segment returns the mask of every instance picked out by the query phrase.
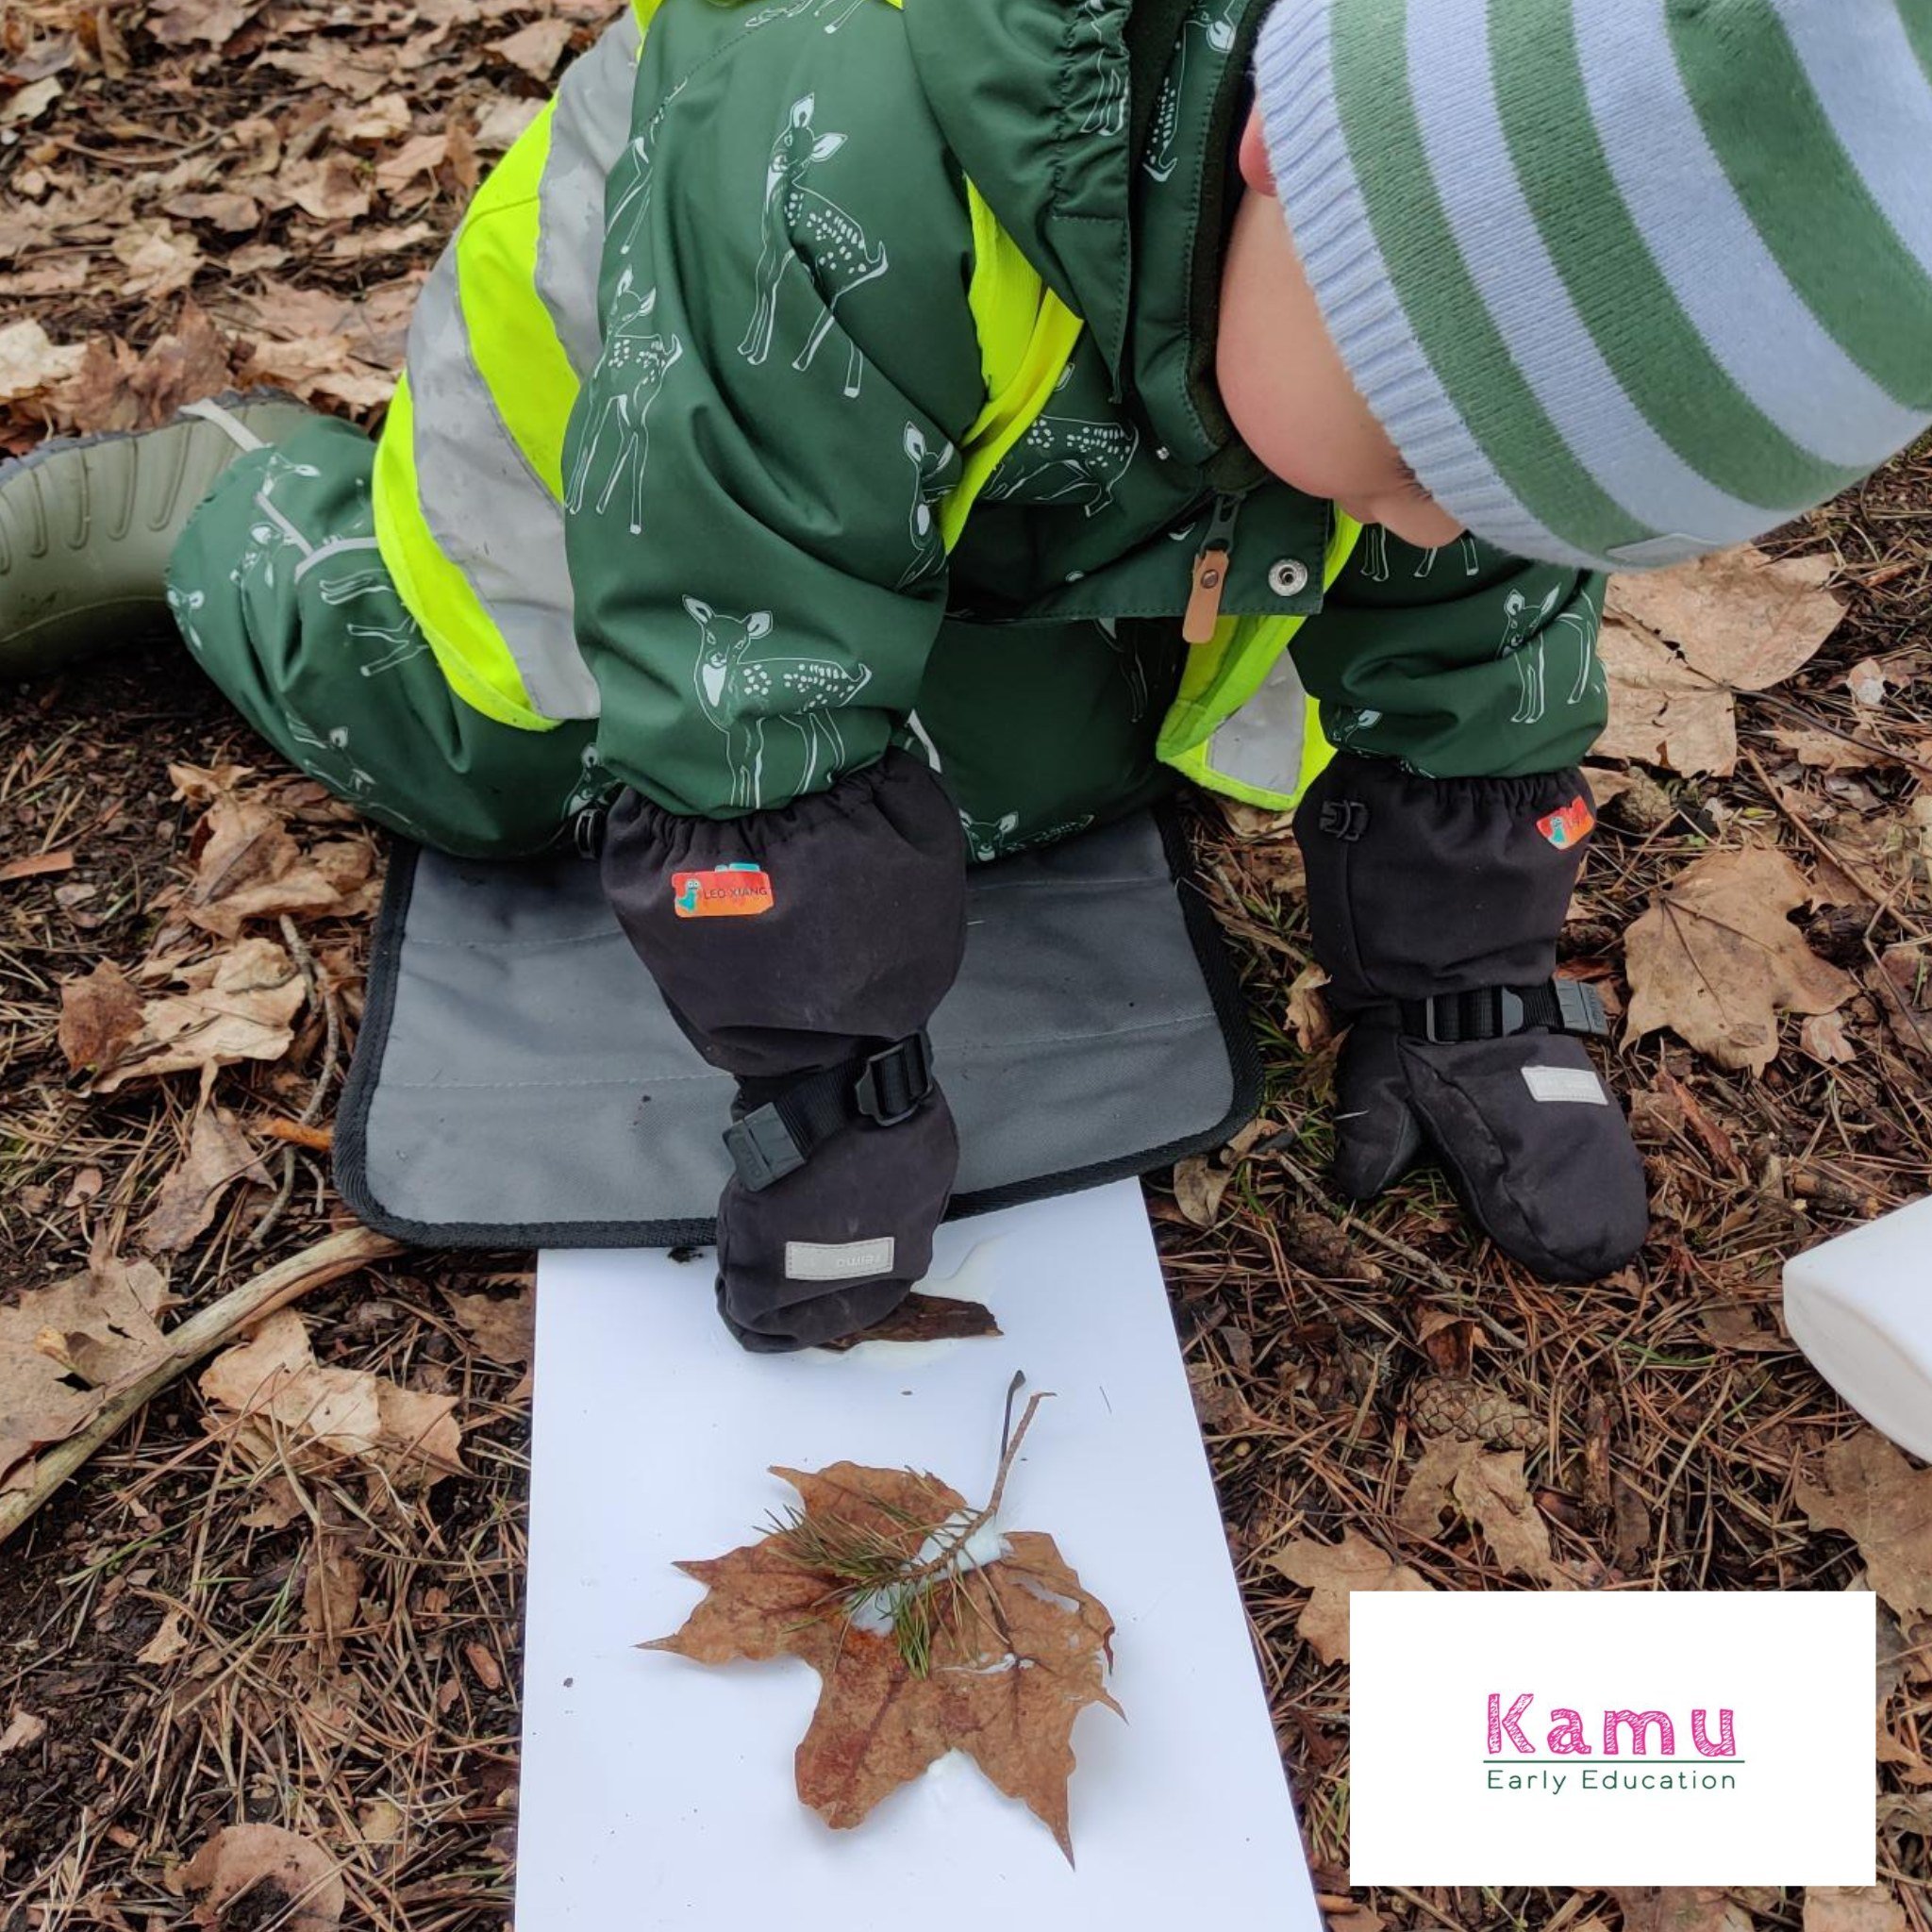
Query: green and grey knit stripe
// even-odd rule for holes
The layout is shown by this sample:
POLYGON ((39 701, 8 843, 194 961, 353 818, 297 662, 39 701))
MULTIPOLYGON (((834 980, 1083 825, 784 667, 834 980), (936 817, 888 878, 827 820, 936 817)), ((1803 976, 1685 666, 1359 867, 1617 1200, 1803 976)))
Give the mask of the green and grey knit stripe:
POLYGON ((1521 554, 1602 568, 1663 564, 1760 535, 1876 467, 1932 424, 1932 0, 1279 0, 1261 33, 1257 75, 1274 170, 1290 227, 1330 328, 1357 385, 1425 486, 1474 531, 1521 554))

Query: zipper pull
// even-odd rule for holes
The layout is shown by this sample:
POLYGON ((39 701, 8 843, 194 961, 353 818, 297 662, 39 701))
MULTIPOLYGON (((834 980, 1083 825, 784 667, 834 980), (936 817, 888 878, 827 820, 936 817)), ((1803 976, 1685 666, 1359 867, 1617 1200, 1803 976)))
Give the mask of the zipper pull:
POLYGON ((1182 635, 1187 644, 1197 645, 1211 642, 1219 621, 1230 565, 1235 526, 1241 508, 1241 498, 1223 494, 1216 498, 1208 530, 1194 561, 1192 590, 1183 621, 1182 635))

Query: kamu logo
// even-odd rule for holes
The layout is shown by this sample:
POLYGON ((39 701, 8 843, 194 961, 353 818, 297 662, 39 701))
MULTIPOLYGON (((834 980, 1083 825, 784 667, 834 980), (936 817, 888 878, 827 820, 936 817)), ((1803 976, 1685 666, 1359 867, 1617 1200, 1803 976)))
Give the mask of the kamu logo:
MULTIPOLYGON (((1601 1748, 1605 1756, 1619 1756, 1627 1738, 1632 1756, 1646 1757, 1654 1735, 1663 1757, 1675 1756, 1676 1728, 1670 1715, 1661 1709, 1606 1708, 1601 1719, 1601 1748)), ((1501 1693, 1489 1694, 1487 1741, 1490 1757, 1499 1757, 1507 1743, 1522 1756, 1535 1757, 1537 1748, 1522 1725, 1534 1702, 1534 1693, 1524 1691, 1505 1709, 1501 1693)), ((1710 1740, 1707 1708, 1695 1707, 1690 1713, 1690 1734, 1696 1752, 1706 1758, 1737 1757, 1733 1709, 1719 1707, 1716 1741, 1710 1740)), ((1549 1753, 1586 1757, 1593 1753, 1581 1711, 1570 1707, 1554 1707, 1548 1714, 1554 1721, 1545 1740, 1549 1753)))

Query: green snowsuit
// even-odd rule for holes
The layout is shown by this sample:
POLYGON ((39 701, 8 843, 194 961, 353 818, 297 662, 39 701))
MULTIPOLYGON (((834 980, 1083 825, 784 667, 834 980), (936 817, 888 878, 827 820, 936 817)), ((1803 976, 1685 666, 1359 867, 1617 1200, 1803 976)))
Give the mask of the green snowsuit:
MULTIPOLYGON (((1265 475, 1234 437, 1214 385, 1215 312, 1250 49, 1265 0, 802 0, 766 6, 665 0, 643 35, 624 143, 584 191, 604 196, 595 315, 555 475, 563 556, 545 528, 499 545, 493 568, 567 586, 530 620, 574 697, 520 729, 455 693, 432 612, 399 592, 372 498, 373 445, 335 422, 232 467, 176 551, 170 598, 196 657, 277 749, 387 824, 467 856, 527 852, 552 841, 582 807, 620 783, 675 813, 724 818, 817 792, 896 743, 936 763, 980 860, 1124 813, 1178 782, 1157 750, 1184 672, 1179 620, 1209 520, 1234 516, 1224 613, 1307 616, 1291 657, 1334 744, 1436 776, 1514 776, 1574 765, 1602 728, 1607 698, 1593 652, 1601 582, 1463 541, 1438 555, 1371 530, 1324 596, 1321 576, 1333 512, 1265 475), (1085 327, 1058 393, 991 476, 948 557, 937 523, 988 386, 967 298, 978 242, 966 181, 1085 327)), ((451 339, 425 319, 410 340, 409 378, 419 420, 451 339)))

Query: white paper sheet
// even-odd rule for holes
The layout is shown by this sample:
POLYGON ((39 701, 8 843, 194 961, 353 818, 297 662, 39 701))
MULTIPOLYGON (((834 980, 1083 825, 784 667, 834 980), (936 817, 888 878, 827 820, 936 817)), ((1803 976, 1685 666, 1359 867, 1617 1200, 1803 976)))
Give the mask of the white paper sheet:
POLYGON ((945 1227, 929 1288, 986 1301, 1004 1338, 755 1358, 732 1343, 713 1311, 709 1256, 681 1265, 658 1253, 549 1253, 541 1259, 517 1931, 783 1924, 789 1932, 906 1923, 928 1932, 982 1932, 1012 1905, 1057 1927, 1168 1927, 1223 1923, 1320 1932, 1312 1892, 1138 1186, 1128 1183, 945 1227), (1043 1826, 957 1754, 885 1802, 855 1831, 833 1832, 796 1800, 792 1760, 820 1688, 810 1668, 791 1660, 713 1668, 632 1646, 675 1629, 703 1592, 672 1561, 718 1555, 754 1539, 767 1513, 794 1499, 768 1465, 816 1468, 838 1460, 929 1469, 977 1504, 991 1488, 1006 1387, 1016 1368, 1050 1391, 1009 1482, 1003 1522, 1045 1532, 1118 1620, 1112 1689, 1129 1721, 1091 1707, 1074 1730, 1073 1871, 1043 1826))

